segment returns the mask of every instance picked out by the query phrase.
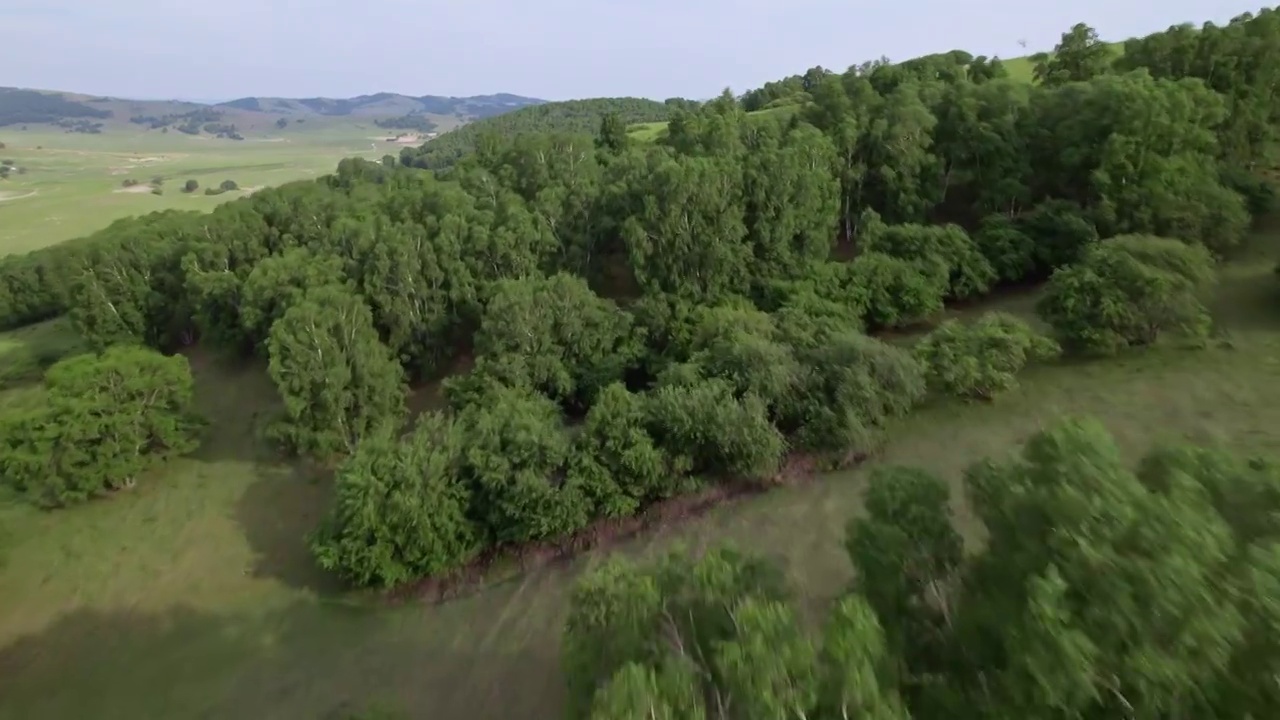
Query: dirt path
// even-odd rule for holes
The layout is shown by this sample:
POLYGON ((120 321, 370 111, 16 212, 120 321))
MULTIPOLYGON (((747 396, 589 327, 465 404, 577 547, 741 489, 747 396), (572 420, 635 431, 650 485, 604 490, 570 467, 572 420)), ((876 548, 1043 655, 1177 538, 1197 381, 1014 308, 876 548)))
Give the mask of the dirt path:
POLYGON ((16 200, 27 198, 38 194, 39 190, 33 190, 20 194, 13 192, 0 191, 0 202, 16 200))

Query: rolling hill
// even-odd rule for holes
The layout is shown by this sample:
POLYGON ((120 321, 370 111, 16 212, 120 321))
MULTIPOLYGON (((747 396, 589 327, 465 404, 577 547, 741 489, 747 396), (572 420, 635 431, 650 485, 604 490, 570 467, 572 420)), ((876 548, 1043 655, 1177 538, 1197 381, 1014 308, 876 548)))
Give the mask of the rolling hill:
POLYGON ((476 141, 483 133, 490 132, 500 136, 512 136, 529 132, 555 132, 596 134, 605 115, 615 113, 627 124, 666 122, 675 106, 689 101, 674 99, 663 102, 643 98, 621 97, 617 98, 597 98, 547 103, 519 109, 503 115, 487 118, 443 135, 417 148, 407 148, 401 151, 401 160, 407 165, 428 169, 436 169, 449 166, 474 149, 476 141))
POLYGON ((508 94, 498 94, 467 97, 413 96, 384 92, 350 98, 323 98, 246 97, 215 104, 175 100, 143 100, 85 95, 76 93, 6 87, 0 88, 0 127, 28 125, 55 125, 69 132, 96 134, 131 125, 158 131, 179 130, 184 132, 234 138, 241 133, 265 132, 308 121, 340 122, 344 120, 370 121, 387 130, 408 130, 424 133, 456 127, 476 119, 489 118, 519 109, 546 103, 540 99, 508 94))

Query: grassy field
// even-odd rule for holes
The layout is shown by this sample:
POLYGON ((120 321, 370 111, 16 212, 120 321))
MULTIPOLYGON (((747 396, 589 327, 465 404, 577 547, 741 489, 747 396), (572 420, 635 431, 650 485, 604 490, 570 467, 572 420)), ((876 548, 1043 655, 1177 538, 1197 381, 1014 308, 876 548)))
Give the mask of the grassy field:
POLYGON ((132 125, 116 125, 101 134, 76 134, 33 126, 25 132, 15 127, 0 128, 0 158, 26 170, 25 174, 11 173, 8 180, 0 180, 0 255, 25 252, 93 232, 120 218, 166 209, 206 210, 258 188, 332 172, 341 158, 358 156, 375 159, 389 153, 397 156, 402 145, 384 141, 388 133, 369 122, 315 120, 272 133, 249 135, 243 142, 145 129, 132 125), (242 190, 208 197, 205 187, 216 187, 225 180, 233 180, 242 190), (186 179, 197 179, 201 188, 191 195, 181 191, 186 179), (162 195, 152 195, 148 183, 154 178, 163 178, 162 195), (142 184, 126 190, 121 184, 129 178, 142 184))
MULTIPOLYGON (((38 513, 12 503, 0 504, 0 526, 6 546, 0 579, 0 718, 19 720, 175 718, 332 718, 377 700, 421 718, 552 718, 562 696, 557 656, 559 624, 572 574, 599 561, 601 552, 581 558, 571 567, 538 571, 441 606, 377 607, 341 594, 310 562, 304 539, 327 503, 325 479, 278 460, 257 437, 272 389, 258 366, 229 368, 195 355, 200 406, 215 421, 207 442, 195 456, 177 462, 130 493, 57 513, 38 513)), ((1223 442, 1241 451, 1280 452, 1280 283, 1272 273, 1279 224, 1259 235, 1252 255, 1225 266, 1214 308, 1220 330, 1208 350, 1194 351, 1170 347, 1102 362, 1057 364, 1030 370, 1018 389, 989 406, 942 402, 921 412, 898 428, 879 461, 919 464, 956 480, 966 465, 983 456, 1008 452, 1042 424, 1065 413, 1097 415, 1134 456, 1157 440, 1223 442)), ((850 578, 840 544, 843 525, 858 509, 864 468, 719 509, 703 519, 638 541, 618 551, 645 553, 683 542, 696 547, 727 542, 776 557, 814 604, 828 601, 850 578)), ((64 327, 54 324, 3 340, 4 356, 69 342, 64 327)), ((987 305, 1026 314, 1035 295, 1015 293, 987 305)))

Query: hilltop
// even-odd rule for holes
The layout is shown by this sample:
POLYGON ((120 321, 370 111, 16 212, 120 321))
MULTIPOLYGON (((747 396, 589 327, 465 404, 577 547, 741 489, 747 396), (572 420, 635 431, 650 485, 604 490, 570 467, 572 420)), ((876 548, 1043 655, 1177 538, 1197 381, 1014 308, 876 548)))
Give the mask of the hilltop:
MULTIPOLYGON (((682 98, 671 98, 663 101, 626 97, 606 97, 542 103, 532 107, 524 107, 497 117, 487 117, 436 137, 429 137, 421 146, 401 149, 401 162, 407 166, 428 169, 441 169, 452 165, 475 148, 478 139, 485 134, 506 138, 529 133, 564 133, 597 135, 604 116, 616 114, 632 139, 642 142, 656 141, 666 136, 668 122, 676 109, 692 110, 702 103, 682 98)), ((786 121, 812 101, 805 87, 832 73, 829 69, 817 67, 747 91, 736 97, 753 121, 786 121)), ((908 72, 925 64, 964 67, 966 72, 987 72, 1019 82, 1033 83, 1034 67, 1052 58, 1053 53, 1048 51, 1007 59, 972 55, 963 51, 955 50, 892 63, 886 57, 856 66, 862 74, 882 65, 895 65, 908 72)), ((1099 42, 1112 61, 1124 54, 1124 42, 1099 42)))
POLYGON ((74 133, 97 134, 127 128, 167 132, 171 130, 235 139, 242 134, 272 132, 309 121, 331 123, 347 119, 369 121, 384 129, 428 133, 447 130, 476 119, 489 118, 521 108, 544 104, 544 100, 504 93, 466 97, 414 96, 385 92, 348 98, 322 98, 245 97, 221 103, 206 103, 178 100, 143 100, 90 95, 68 92, 0 87, 0 126, 52 125, 74 133))

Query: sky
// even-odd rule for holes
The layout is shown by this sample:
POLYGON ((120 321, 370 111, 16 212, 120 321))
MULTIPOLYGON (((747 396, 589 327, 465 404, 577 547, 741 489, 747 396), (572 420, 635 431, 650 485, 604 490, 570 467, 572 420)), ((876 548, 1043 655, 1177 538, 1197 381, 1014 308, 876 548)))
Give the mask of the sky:
POLYGON ((1106 40, 1120 40, 1184 22, 1225 21, 1262 5, 1238 0, 968 0, 465 0, 0 0, 0 84, 124 97, 226 100, 244 96, 345 97, 384 91, 416 95, 471 95, 506 92, 552 100, 604 96, 708 98, 729 87, 738 93, 817 65, 837 70, 883 55, 895 61, 958 48, 972 53, 1013 57, 1051 48, 1072 24, 1086 21, 1106 40))

